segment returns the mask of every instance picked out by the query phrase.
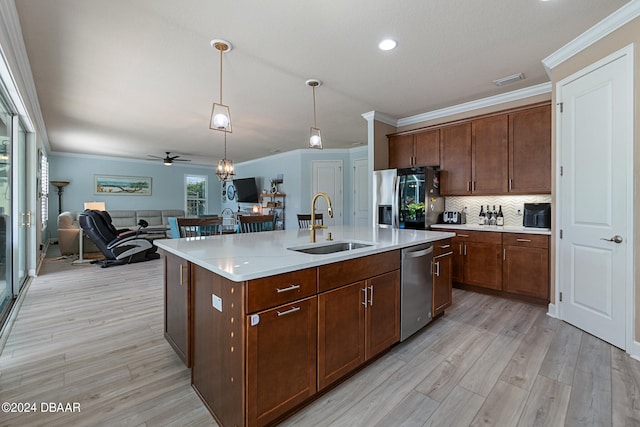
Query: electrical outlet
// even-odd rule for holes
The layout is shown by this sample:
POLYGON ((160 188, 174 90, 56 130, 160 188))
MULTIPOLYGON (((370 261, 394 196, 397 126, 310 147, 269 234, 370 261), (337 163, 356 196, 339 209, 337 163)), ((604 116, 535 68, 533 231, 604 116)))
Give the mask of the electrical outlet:
POLYGON ((212 294, 212 306, 219 311, 222 312, 222 298, 221 298, 214 294, 212 294))

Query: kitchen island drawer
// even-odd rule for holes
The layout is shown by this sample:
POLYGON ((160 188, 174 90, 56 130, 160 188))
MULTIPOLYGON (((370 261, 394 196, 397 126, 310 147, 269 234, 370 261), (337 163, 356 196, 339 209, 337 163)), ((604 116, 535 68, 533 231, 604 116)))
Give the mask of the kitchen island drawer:
POLYGON ((394 250, 364 257, 320 266, 318 268, 318 282, 319 292, 323 292, 335 288, 386 273, 400 268, 400 250, 394 250))
POLYGON ((247 314, 266 309, 314 295, 317 293, 316 278, 316 268, 306 269, 248 281, 247 292, 247 314))

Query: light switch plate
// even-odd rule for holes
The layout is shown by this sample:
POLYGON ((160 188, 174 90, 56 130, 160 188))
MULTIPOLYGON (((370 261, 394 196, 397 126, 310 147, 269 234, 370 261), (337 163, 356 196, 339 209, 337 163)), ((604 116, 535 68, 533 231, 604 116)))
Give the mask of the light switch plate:
POLYGON ((222 298, 221 298, 214 294, 212 294, 212 306, 219 311, 222 312, 222 298))

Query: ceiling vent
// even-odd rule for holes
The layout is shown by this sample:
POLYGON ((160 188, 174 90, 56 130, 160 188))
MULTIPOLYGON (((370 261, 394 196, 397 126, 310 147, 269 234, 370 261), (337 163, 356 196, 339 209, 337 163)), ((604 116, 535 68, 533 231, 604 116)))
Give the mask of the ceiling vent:
POLYGON ((517 73, 519 74, 515 74, 494 80, 493 83, 497 86, 501 86, 525 79, 525 77, 523 73, 517 73))

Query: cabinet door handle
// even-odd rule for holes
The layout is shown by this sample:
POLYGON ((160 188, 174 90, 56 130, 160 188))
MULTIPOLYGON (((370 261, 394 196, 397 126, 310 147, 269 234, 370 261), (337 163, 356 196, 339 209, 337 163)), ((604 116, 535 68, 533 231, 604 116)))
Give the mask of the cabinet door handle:
POLYGON ((367 287, 363 288, 360 290, 364 291, 364 298, 362 303, 366 308, 367 304, 367 287))
POLYGON ((437 259, 444 258, 444 257, 452 255, 454 253, 451 251, 446 253, 433 257, 435 258, 432 259, 436 260, 437 259))
POLYGON ((469 181, 468 180, 467 191, 471 192, 471 181, 469 181))
POLYGON ((509 188, 508 188, 510 192, 512 189, 512 181, 514 180, 510 179, 509 180, 508 185, 509 188))
POLYGON ((459 255, 463 255, 463 245, 464 244, 460 243, 459 248, 459 255))
POLYGON ((467 247, 465 243, 464 248, 464 256, 468 255, 467 254, 467 247))
POLYGON ((182 264, 180 264, 179 267, 179 282, 180 286, 184 285, 183 276, 184 265, 182 264))
POLYGON ((450 247, 450 245, 446 244, 448 245, 441 245, 440 248, 442 249, 446 249, 450 247))
POLYGON ((506 260, 506 248, 503 248, 503 260, 506 260))
POLYGON ((470 235, 462 234, 457 234, 458 237, 463 237, 468 238, 469 236, 470 235))
POLYGON ((290 291, 292 291, 300 288, 300 285, 298 284, 293 284, 285 288, 276 288, 276 292, 279 293, 290 291))
POLYGON ((439 261, 435 263, 436 267, 436 272, 435 274, 438 278, 440 275, 440 263, 439 261))
POLYGON ((278 311, 277 310, 277 315, 278 317, 293 313, 298 311, 302 308, 298 307, 293 307, 290 309, 282 312, 278 311))
POLYGON ((475 192, 475 186, 476 188, 475 182, 474 180, 472 183, 472 192, 475 192))
POLYGON ((519 238, 515 240, 518 242, 531 242, 531 240, 529 239, 523 239, 519 238))
POLYGON ((368 287, 370 291, 369 300, 369 305, 372 306, 373 306, 373 285, 372 285, 368 287))

